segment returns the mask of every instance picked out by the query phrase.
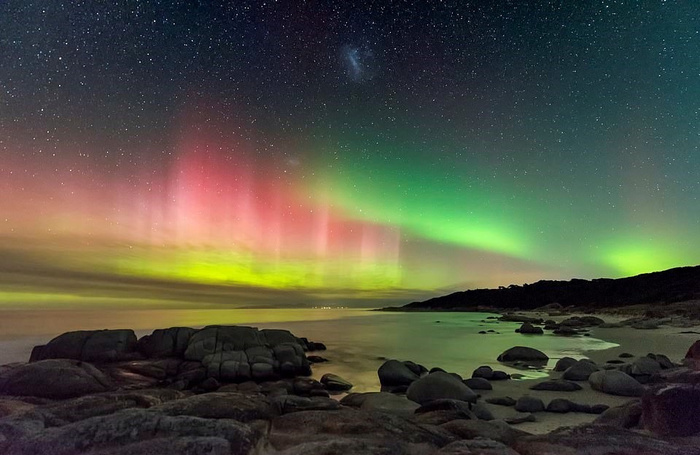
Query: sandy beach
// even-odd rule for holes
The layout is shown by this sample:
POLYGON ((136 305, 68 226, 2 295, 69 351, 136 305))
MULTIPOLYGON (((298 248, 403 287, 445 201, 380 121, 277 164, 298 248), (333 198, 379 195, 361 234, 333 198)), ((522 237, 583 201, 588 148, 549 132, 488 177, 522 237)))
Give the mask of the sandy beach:
MULTIPOLYGON (((585 356, 601 367, 609 360, 621 360, 627 363, 650 353, 667 355, 674 363, 680 363, 689 348, 696 340, 700 340, 700 324, 683 328, 664 326, 652 330, 637 329, 627 326, 616 328, 592 328, 589 333, 591 337, 598 338, 619 345, 610 349, 585 352, 585 356), (619 358, 622 353, 633 354, 628 358, 619 358)), ((633 398, 615 396, 591 389, 587 381, 578 382, 583 390, 571 392, 539 391, 529 389, 543 379, 526 379, 524 380, 492 381, 493 391, 478 391, 485 398, 508 396, 516 399, 524 395, 540 398, 546 404, 556 398, 562 398, 581 404, 604 404, 612 407, 624 404, 633 398)), ((518 429, 537 434, 543 434, 564 426, 573 426, 591 422, 598 416, 591 414, 572 412, 561 414, 547 412, 537 412, 535 422, 524 422, 517 425, 518 429)), ((518 413, 511 407, 485 404, 495 417, 503 419, 510 417, 518 413)), ((564 316, 550 316, 545 313, 531 312, 521 312, 517 315, 549 319, 560 321, 577 314, 568 314, 564 316)), ((598 315, 607 322, 616 323, 628 318, 616 315, 598 315)), ((563 373, 551 371, 548 379, 560 379, 563 373)), ((539 335, 522 335, 523 339, 522 346, 528 346, 528 338, 539 335)))

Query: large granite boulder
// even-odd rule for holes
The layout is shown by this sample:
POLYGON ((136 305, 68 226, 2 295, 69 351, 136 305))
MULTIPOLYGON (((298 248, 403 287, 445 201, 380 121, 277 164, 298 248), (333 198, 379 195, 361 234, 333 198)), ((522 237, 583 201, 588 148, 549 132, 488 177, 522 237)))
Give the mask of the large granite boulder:
POLYGON ((595 372, 599 370, 599 369, 595 363, 588 361, 582 360, 577 362, 565 370, 562 377, 567 380, 574 381, 586 381, 594 371, 595 372))
POLYGON ((59 399, 76 397, 93 393, 104 392, 113 388, 112 382, 106 375, 89 363, 66 359, 49 359, 23 365, 4 372, 0 376, 0 394, 20 396, 30 396, 59 399))
POLYGON ((501 362, 509 362, 522 361, 528 363, 545 363, 550 359, 545 353, 533 348, 521 346, 516 346, 507 350, 498 356, 497 360, 501 362))
POLYGON ((207 377, 215 378, 219 380, 228 381, 235 381, 240 382, 248 380, 252 378, 250 365, 248 361, 248 357, 244 351, 221 351, 207 355, 202 359, 202 363, 206 368, 207 377))
POLYGON ((460 380, 451 374, 438 371, 430 374, 413 382, 407 390, 406 395, 409 399, 423 405, 430 401, 440 399, 453 399, 468 402, 475 402, 477 398, 477 394, 468 387, 460 380))
POLYGON ((92 362, 110 362, 133 359, 138 356, 135 352, 137 344, 137 339, 133 330, 127 329, 117 330, 99 330, 67 332, 54 338, 45 345, 35 347, 31 353, 30 362, 49 359, 71 359, 92 362))
POLYGON ((653 389, 642 396, 642 420, 645 428, 657 434, 665 436, 688 436, 700 433, 700 385, 682 384, 673 384, 653 389))
POLYGON ((382 386, 408 386, 420 377, 413 371, 403 362, 391 359, 384 362, 378 369, 378 376, 382 386))
POLYGON ((207 376, 219 380, 240 382, 252 379, 259 381, 273 380, 281 376, 309 375, 311 372, 309 363, 304 353, 304 349, 299 340, 286 330, 259 330, 253 327, 239 326, 209 326, 192 334, 184 353, 185 359, 201 362, 206 369, 207 376))
POLYGON ((592 388, 595 390, 614 395, 634 397, 640 397, 644 391, 644 387, 636 380, 623 372, 615 370, 605 370, 592 373, 588 380, 592 388))
POLYGON ((258 329, 252 327, 242 326, 208 326, 193 334, 190 339, 184 354, 185 359, 190 360, 202 361, 208 356, 217 353, 231 351, 244 351, 248 348, 260 346, 265 346, 265 341, 258 329))
POLYGON ((173 327, 171 328, 154 330, 151 335, 147 335, 139 339, 137 343, 137 350, 147 357, 151 358, 172 357, 183 357, 189 343, 190 338, 196 331, 195 329, 186 327, 173 327))

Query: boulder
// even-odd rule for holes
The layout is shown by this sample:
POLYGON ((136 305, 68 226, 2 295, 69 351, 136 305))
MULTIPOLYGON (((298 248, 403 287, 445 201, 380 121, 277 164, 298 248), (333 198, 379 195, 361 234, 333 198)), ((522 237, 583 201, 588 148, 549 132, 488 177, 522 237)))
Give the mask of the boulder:
MULTIPOLYGON (((374 392, 360 395, 367 395, 359 407, 363 410, 381 412, 408 417, 414 414, 420 405, 410 400, 403 396, 399 396, 391 393, 383 392, 374 392)), ((344 404, 341 399, 341 404, 344 404)))
MULTIPOLYGON (((273 419, 269 433, 269 443, 278 451, 285 450, 300 443, 321 442, 345 437, 360 438, 366 440, 384 439, 412 444, 423 444, 428 447, 441 447, 454 440, 454 436, 445 430, 439 428, 424 426, 392 414, 361 411, 350 408, 343 408, 338 410, 318 411, 302 411, 283 415, 273 419)), ((330 453, 346 453, 345 452, 314 452, 314 454, 330 453)), ((375 453, 370 451, 364 453, 375 453)))
POLYGON ((634 355, 624 352, 626 353, 622 353, 617 357, 622 358, 630 358, 634 357, 634 355))
POLYGON ((690 347, 685 356, 685 360, 686 359, 700 360, 700 340, 696 340, 690 347))
POLYGON ((639 425, 642 414, 642 405, 640 400, 636 399, 637 400, 632 400, 620 406, 610 407, 595 419, 594 423, 602 425, 606 425, 621 428, 634 428, 639 425))
POLYGON ((546 408, 546 412, 562 413, 566 413, 571 412, 574 407, 574 403, 565 399, 557 398, 550 401, 546 408))
POLYGON ((340 403, 333 399, 326 397, 303 397, 292 395, 282 395, 278 396, 272 397, 270 401, 277 409, 279 413, 286 414, 294 412, 309 411, 328 411, 340 409, 340 403))
POLYGON ((320 381, 326 388, 327 390, 334 391, 345 391, 351 389, 353 386, 353 384, 339 376, 331 373, 328 373, 323 375, 320 381))
POLYGON ((137 341, 137 350, 147 357, 152 358, 175 357, 183 357, 191 336, 197 331, 195 329, 186 327, 173 327, 171 328, 154 330, 151 335, 144 336, 137 341))
POLYGON ((598 371, 599 369, 594 363, 587 361, 579 361, 574 364, 565 370, 562 376, 564 379, 572 381, 586 381, 592 373, 598 371))
POLYGON ((658 329, 660 325, 660 321, 656 319, 645 319, 632 323, 631 326, 632 328, 645 330, 658 329))
POLYGON ((615 370, 602 370, 591 374, 588 381, 593 389, 595 390, 614 395, 634 397, 638 397, 642 395, 644 388, 638 381, 623 372, 615 370))
POLYGON ((435 453, 435 455, 471 455, 475 454, 484 455, 519 455, 516 451, 499 442, 483 438, 476 438, 476 439, 456 441, 445 446, 435 453))
POLYGON ((241 422, 250 422, 256 420, 269 420, 279 415, 278 411, 264 395, 229 392, 212 392, 170 401, 153 407, 152 410, 170 416, 177 416, 182 415, 212 419, 231 419, 241 422))
POLYGON ((645 393, 642 398, 642 417, 644 428, 662 436, 690 436, 700 433, 700 385, 682 384, 673 384, 653 389, 645 393))
POLYGON ((464 439, 484 438, 494 440, 510 446, 519 438, 530 435, 529 433, 513 428, 504 422, 496 420, 491 421, 477 420, 454 420, 441 425, 441 428, 446 430, 458 437, 464 439))
POLYGON ((203 362, 206 357, 219 353, 232 351, 237 352, 243 352, 248 348, 259 346, 265 346, 265 341, 256 328, 244 326, 208 326, 193 334, 190 338, 188 345, 183 356, 188 360, 194 360, 203 362))
POLYGON ((580 332, 575 328, 570 326, 566 326, 560 325, 559 327, 553 330, 553 334, 558 335, 567 336, 571 336, 576 335, 580 332))
POLYGON ((244 351, 219 351, 208 355, 202 359, 202 363, 206 368, 207 377, 212 377, 224 381, 238 381, 240 382, 252 379, 250 364, 244 351))
POLYGON ((536 422, 536 417, 531 413, 520 413, 520 412, 516 414, 506 418, 504 420, 507 424, 511 425, 515 425, 528 422, 536 422))
POLYGON ((577 360, 570 357, 564 357, 560 359, 559 359, 555 365, 554 370, 555 371, 564 371, 578 362, 577 360))
POLYGON ((35 347, 31 353, 30 362, 49 359, 71 359, 92 362, 113 362, 121 360, 129 360, 135 358, 137 339, 133 330, 121 329, 119 330, 99 330, 67 332, 54 338, 45 345, 35 347))
POLYGON ((260 336, 263 342, 262 344, 271 348, 283 344, 298 344, 303 348, 306 343, 292 334, 290 331, 282 329, 262 329, 260 332, 260 336))
POLYGON ((543 329, 540 327, 534 326, 530 323, 525 322, 527 323, 523 323, 519 329, 516 329, 516 332, 523 334, 543 334, 543 329))
POLYGON ((404 365, 415 374, 420 377, 428 373, 428 369, 422 365, 416 363, 411 361, 403 361, 404 365))
POLYGON ((547 434, 529 436, 518 439, 513 445, 513 449, 521 455, 574 455, 579 454, 612 455, 633 454, 656 455, 700 455, 700 449, 691 445, 682 445, 655 438, 649 435, 625 429, 596 424, 585 424, 580 426, 560 428, 547 434))
MULTIPOLYGON (((103 416, 94 417, 61 426, 41 430, 29 435, 0 441, 0 452, 15 455, 45 454, 60 455, 72 455, 79 452, 131 454, 174 453, 176 445, 164 448, 157 444, 159 439, 173 438, 181 443, 185 437, 208 437, 221 439, 229 454, 234 455, 249 454, 259 443, 263 433, 235 420, 225 419, 205 419, 188 416, 167 416, 149 409, 127 409, 103 416)), ((186 453, 206 453, 204 452, 182 452, 186 453)))
POLYGON ((433 400, 446 398, 470 402, 475 402, 477 398, 477 394, 475 393, 461 381, 448 373, 439 372, 435 372, 413 382, 409 387, 406 394, 409 399, 422 405, 433 400))
POLYGON ((590 406, 590 413, 598 415, 603 413, 608 410, 611 407, 605 404, 598 404, 590 406))
POLYGON ((411 417, 410 420, 421 425, 439 426, 450 421, 468 419, 478 419, 471 411, 449 410, 437 410, 422 413, 418 413, 411 417))
POLYGON ((31 396, 58 399, 62 399, 108 391, 114 387, 111 380, 103 373, 92 365, 88 363, 75 360, 63 359, 52 359, 38 361, 20 366, 4 372, 0 376, 0 394, 19 396, 31 396))
POLYGON ((490 410, 488 406, 481 402, 477 402, 472 405, 471 411, 478 419, 488 421, 494 420, 494 416, 490 410))
POLYGON ((324 389, 324 385, 320 382, 314 379, 310 378, 299 377, 292 380, 292 387, 290 391, 292 391, 296 394, 301 396, 310 395, 312 391, 322 389, 324 389))
POLYGON ((404 363, 397 360, 388 360, 379 367, 378 372, 379 379, 382 386, 400 386, 404 385, 408 386, 420 377, 408 368, 404 363))
POLYGON ((511 378, 511 376, 507 373, 503 371, 498 370, 494 370, 492 373, 491 378, 490 380, 495 381, 503 380, 507 380, 511 378))
POLYGON ((672 362, 666 355, 660 354, 651 354, 651 353, 646 356, 658 362, 662 370, 663 369, 671 369, 676 367, 677 365, 672 362))
POLYGON ((513 406, 516 404, 516 400, 511 397, 507 396, 503 397, 491 397, 486 399, 485 401, 490 404, 505 406, 513 406))
POLYGON ((533 412, 540 412, 545 410, 545 406, 542 400, 538 398, 526 395, 519 398, 516 403, 515 406, 516 411, 532 413, 533 412))
POLYGON ((490 382, 486 379, 479 377, 474 377, 467 379, 463 380, 464 384, 468 387, 473 390, 492 390, 492 386, 490 382))
POLYGON ((472 374, 472 378, 483 378, 489 380, 491 379, 493 375, 493 371, 491 367, 489 366, 481 366, 474 370, 472 374))
POLYGON ((582 388, 581 386, 574 382, 562 380, 550 380, 538 383, 530 387, 531 390, 545 390, 549 391, 570 392, 581 390, 582 388))
POLYGON ((321 363, 328 362, 328 359, 325 358, 320 356, 314 355, 310 355, 306 357, 308 361, 313 364, 316 363, 321 363))
MULTIPOLYGON (((415 410, 415 414, 420 414, 438 411, 460 411, 470 415, 472 406, 471 403, 465 401, 453 399, 436 399, 428 402, 415 410)), ((474 415, 472 418, 476 418, 474 415)))
POLYGON ((510 362, 521 361, 531 363, 545 363, 550 359, 547 355, 537 349, 521 346, 516 346, 507 350, 498 356, 497 360, 501 362, 510 362))
POLYGON ((650 376, 660 371, 661 367, 658 361, 645 356, 646 357, 640 357, 630 364, 622 366, 620 370, 632 376, 650 376))

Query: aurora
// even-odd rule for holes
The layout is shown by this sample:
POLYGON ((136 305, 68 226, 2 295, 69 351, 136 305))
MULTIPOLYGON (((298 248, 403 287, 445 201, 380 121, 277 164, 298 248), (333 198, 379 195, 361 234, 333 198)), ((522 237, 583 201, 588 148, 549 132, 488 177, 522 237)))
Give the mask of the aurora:
POLYGON ((368 7, 357 15, 331 3, 291 17, 280 8, 252 5, 234 8, 238 14, 214 5, 149 5, 141 12, 104 4, 85 11, 69 3, 38 8, 6 1, 0 8, 6 62, 0 71, 0 261, 1 304, 24 302, 66 304, 71 295, 106 302, 113 296, 148 297, 165 288, 185 300, 197 289, 219 303, 229 290, 240 304, 287 301, 300 305, 325 300, 357 304, 375 299, 404 300, 467 288, 504 286, 544 279, 619 277, 700 263, 698 112, 694 104, 700 83, 693 63, 698 50, 692 22, 682 5, 658 4, 644 14, 619 5, 614 17, 569 4, 554 12, 544 5, 498 15, 469 5, 420 7, 410 15, 368 7), (619 23, 656 24, 634 41, 619 23), (72 18, 64 26, 51 18, 72 18), (592 27, 586 17, 600 17, 592 27))

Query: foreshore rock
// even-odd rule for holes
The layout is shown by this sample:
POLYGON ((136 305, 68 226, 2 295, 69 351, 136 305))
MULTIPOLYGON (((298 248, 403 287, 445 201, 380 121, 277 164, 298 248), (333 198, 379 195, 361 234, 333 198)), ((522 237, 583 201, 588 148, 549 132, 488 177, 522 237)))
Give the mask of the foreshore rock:
POLYGON ((533 348, 521 346, 517 346, 507 350, 498 356, 497 360, 501 362, 510 362, 521 361, 535 363, 545 363, 550 359, 545 353, 533 348))
MULTIPOLYGON (((290 332, 214 326, 199 330, 183 328, 163 329, 133 344, 123 330, 114 335, 98 332, 58 338, 53 347, 38 349, 43 355, 59 352, 100 358, 93 364, 77 359, 49 359, 0 367, 0 393, 10 396, 0 397, 0 452, 15 455, 200 455, 263 455, 384 454, 388 455, 489 454, 511 455, 582 454, 608 455, 625 453, 700 455, 697 445, 700 398, 697 370, 678 367, 658 353, 634 361, 630 373, 648 376, 649 385, 643 386, 635 378, 617 370, 594 371, 588 379, 594 389, 626 396, 644 395, 614 409, 555 397, 546 405, 538 396, 480 398, 465 382, 485 387, 498 375, 489 366, 478 367, 470 381, 435 367, 431 372, 414 362, 387 361, 378 370, 379 377, 407 388, 407 396, 384 392, 350 393, 339 401, 329 397, 329 390, 348 389, 349 381, 329 373, 320 381, 304 376, 304 351, 310 342, 294 337, 290 332), (541 411, 601 413, 595 424, 556 430, 546 435, 531 435, 508 425, 553 417, 541 411), (90 350, 67 348, 73 341, 96 339, 109 340, 104 357, 90 350), (490 407, 491 403, 513 407, 522 413, 513 414, 513 409, 490 407), (511 414, 495 421, 502 411, 511 414), (294 373, 281 367, 292 364, 294 373), (648 429, 648 435, 631 430, 648 429)), ((564 380, 548 380, 534 385, 533 390, 573 391, 580 385, 564 380)), ((528 348, 518 347, 519 352, 529 353, 528 348)))

